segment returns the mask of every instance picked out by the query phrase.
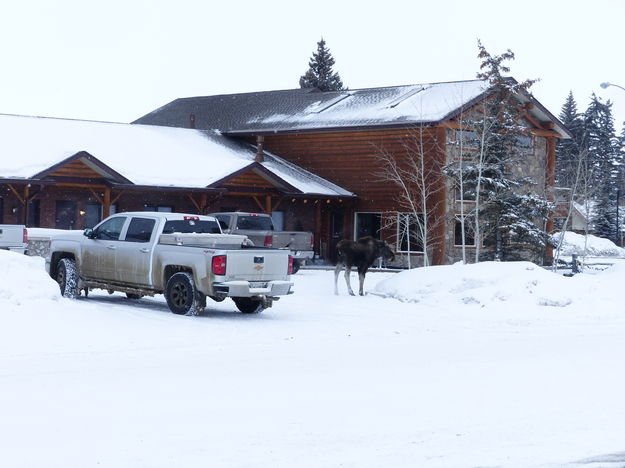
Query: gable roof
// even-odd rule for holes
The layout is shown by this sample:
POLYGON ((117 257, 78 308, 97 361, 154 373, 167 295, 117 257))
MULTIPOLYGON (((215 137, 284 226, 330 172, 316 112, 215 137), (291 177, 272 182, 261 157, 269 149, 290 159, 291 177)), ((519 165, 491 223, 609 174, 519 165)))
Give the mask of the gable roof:
MULTIPOLYGON (((255 148, 251 145, 225 137, 217 131, 193 130, 189 129, 10 115, 0 114, 0 179, 39 179, 50 177, 63 166, 79 160, 112 184, 190 188, 206 188, 234 173, 254 164, 255 148)), ((261 165, 281 180, 286 180, 296 192, 334 196, 353 196, 353 194, 320 177, 268 153, 261 165)))
MULTIPOLYGON (((237 135, 348 129, 354 129, 439 123, 453 117, 462 109, 466 109, 476 103, 489 92, 488 82, 481 80, 433 83, 327 92, 322 92, 312 88, 185 98, 177 99, 133 122, 137 124, 189 127, 192 119, 198 128, 215 128, 226 134, 237 135)), ((564 137, 568 137, 568 130, 533 97, 521 97, 522 101, 536 104, 534 112, 540 122, 552 122, 558 132, 564 137)))

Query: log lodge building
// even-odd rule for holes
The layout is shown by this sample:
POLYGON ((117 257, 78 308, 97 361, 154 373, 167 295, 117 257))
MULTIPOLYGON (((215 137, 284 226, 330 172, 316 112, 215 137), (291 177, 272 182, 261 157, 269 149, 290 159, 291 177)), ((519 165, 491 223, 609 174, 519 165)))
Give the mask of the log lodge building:
MULTIPOLYGON (((236 210, 271 213, 278 227, 288 230, 309 230, 315 234, 315 254, 331 261, 338 240, 369 235, 388 240, 397 251, 399 262, 404 265, 409 254, 413 266, 423 260, 422 248, 413 235, 404 235, 399 227, 406 210, 399 201, 398 188, 380 175, 384 170, 381 155, 390 155, 398 161, 409 157, 407 141, 418 134, 429 165, 440 168, 458 156, 457 144, 461 117, 489 96, 488 84, 479 80, 327 92, 303 89, 198 97, 178 99, 128 124, 7 115, 0 115, 0 224, 25 224, 30 227, 81 229, 92 226, 113 212, 150 210, 204 213, 236 210)), ((518 96, 522 117, 531 134, 524 143, 524 159, 516 169, 537 181, 536 190, 553 201, 556 140, 571 137, 563 124, 532 96, 518 96)), ((431 183, 438 188, 429 201, 432 230, 431 264, 449 264, 460 259, 459 213, 470 211, 471 200, 462 200, 450 179, 432 170, 431 183)), ((464 242, 470 250, 478 240, 467 235, 464 242)), ((546 229, 553 229, 552 219, 546 229)))

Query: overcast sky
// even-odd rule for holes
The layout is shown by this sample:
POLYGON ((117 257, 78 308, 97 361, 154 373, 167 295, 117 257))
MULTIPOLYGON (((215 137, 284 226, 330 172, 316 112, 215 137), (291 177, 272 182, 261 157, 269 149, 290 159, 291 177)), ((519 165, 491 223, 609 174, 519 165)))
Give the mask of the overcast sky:
POLYGON ((573 91, 581 111, 585 109, 592 93, 613 101, 618 133, 625 118, 625 91, 614 87, 603 90, 598 85, 606 80, 625 86, 625 0, 526 0, 522 2, 489 1, 325 1, 298 2, 273 0, 220 2, 183 0, 31 1, 4 0, 0 8, 0 113, 7 113, 128 122, 178 97, 296 88, 319 38, 323 35, 336 60, 335 69, 351 89, 405 84, 474 79, 479 65, 476 42, 479 37, 492 55, 510 49, 516 54, 511 73, 516 79, 541 78, 533 89, 535 97, 557 116, 569 90, 573 91))

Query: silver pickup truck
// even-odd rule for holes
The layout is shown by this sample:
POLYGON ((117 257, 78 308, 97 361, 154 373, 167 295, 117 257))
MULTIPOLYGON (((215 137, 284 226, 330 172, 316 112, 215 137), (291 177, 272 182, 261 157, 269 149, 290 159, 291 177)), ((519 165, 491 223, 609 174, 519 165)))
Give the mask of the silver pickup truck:
POLYGON ((289 249, 294 259, 294 266, 293 273, 297 272, 302 264, 314 258, 314 238, 312 232, 298 231, 276 231, 271 216, 263 213, 231 212, 210 214, 218 220, 224 233, 242 234, 248 237, 255 245, 276 248, 289 249))
POLYGON ((206 296, 218 302, 230 296, 242 313, 257 313, 268 307, 281 296, 290 294, 293 283, 289 282, 292 266, 292 259, 286 250, 251 247, 251 243, 245 236, 223 234, 215 217, 173 213, 137 212, 115 214, 83 233, 69 233, 52 239, 46 266, 48 273, 58 281, 63 296, 73 298, 94 288, 123 292, 132 300, 147 295, 164 294, 171 312, 178 314, 196 314, 206 306, 206 296))
POLYGON ((0 224, 0 249, 14 251, 20 253, 24 253, 27 246, 28 239, 27 236, 27 228, 23 225, 14 225, 0 224))

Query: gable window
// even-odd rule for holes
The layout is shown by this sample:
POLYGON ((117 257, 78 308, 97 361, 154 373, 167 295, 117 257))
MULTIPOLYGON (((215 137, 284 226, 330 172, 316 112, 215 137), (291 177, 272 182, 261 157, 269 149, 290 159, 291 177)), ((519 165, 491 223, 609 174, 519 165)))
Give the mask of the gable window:
POLYGON ((475 218, 472 216, 464 216, 464 224, 462 221, 463 218, 459 215, 456 215, 454 222, 454 246, 476 246, 475 237, 475 218), (463 231, 463 223, 464 225, 464 245, 462 235, 463 231))
POLYGON ((397 252, 423 252, 422 232, 423 220, 423 215, 421 214, 416 215, 412 213, 397 213, 397 252))
POLYGON ((382 215, 381 213, 356 213, 355 234, 356 240, 366 236, 370 236, 376 239, 380 239, 380 235, 382 215))

